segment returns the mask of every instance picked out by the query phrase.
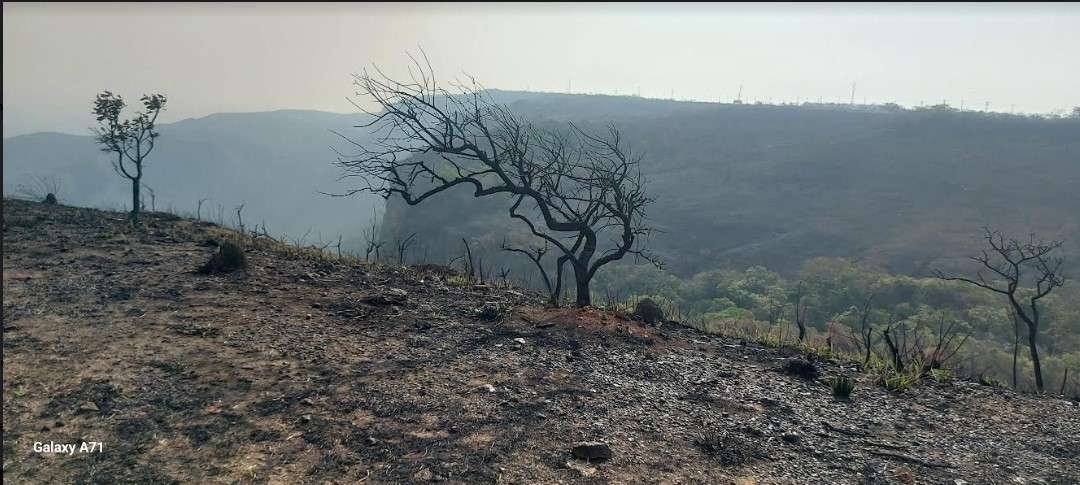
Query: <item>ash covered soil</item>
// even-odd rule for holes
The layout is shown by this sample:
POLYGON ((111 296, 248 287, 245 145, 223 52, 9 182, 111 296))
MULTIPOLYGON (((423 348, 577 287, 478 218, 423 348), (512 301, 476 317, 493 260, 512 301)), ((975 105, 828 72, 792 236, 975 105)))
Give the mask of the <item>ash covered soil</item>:
POLYGON ((903 393, 892 393, 837 362, 819 361, 820 377, 808 380, 776 371, 798 355, 669 324, 658 328, 624 320, 597 309, 545 309, 538 294, 491 285, 458 285, 444 275, 415 269, 307 261, 273 250, 248 250, 249 272, 212 276, 194 274, 215 250, 205 240, 225 234, 225 229, 164 214, 146 214, 144 231, 132 231, 121 213, 4 200, 3 215, 3 476, 5 483, 70 482, 97 483, 493 483, 1080 483, 1080 409, 1074 401, 1026 395, 965 381, 925 382, 903 393), (77 443, 103 442, 103 452, 63 455, 33 452, 34 442, 77 443), (602 441, 611 448, 612 459, 591 463, 573 457, 569 448, 580 441, 602 441), (859 381, 851 401, 836 401, 824 380, 837 374, 859 381), (488 301, 514 309, 500 322, 484 320, 475 313, 488 301))

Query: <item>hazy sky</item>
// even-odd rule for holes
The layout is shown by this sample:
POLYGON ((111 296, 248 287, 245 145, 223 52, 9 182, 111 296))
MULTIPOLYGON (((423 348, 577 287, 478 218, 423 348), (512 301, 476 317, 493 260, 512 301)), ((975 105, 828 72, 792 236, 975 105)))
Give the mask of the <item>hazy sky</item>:
POLYGON ((907 105, 948 103, 981 109, 988 100, 993 111, 1053 112, 1080 105, 1080 4, 1003 4, 665 5, 475 4, 3 4, 3 121, 5 137, 39 130, 86 134, 93 120, 88 113, 94 94, 106 88, 134 101, 144 92, 165 92, 170 99, 165 122, 221 112, 300 108, 353 112, 346 100, 354 91, 350 74, 374 63, 391 73, 402 73, 408 62, 406 52, 422 46, 443 79, 466 71, 490 88, 596 92, 731 101, 742 84, 744 101, 847 100, 854 81, 857 101, 894 101, 907 105))

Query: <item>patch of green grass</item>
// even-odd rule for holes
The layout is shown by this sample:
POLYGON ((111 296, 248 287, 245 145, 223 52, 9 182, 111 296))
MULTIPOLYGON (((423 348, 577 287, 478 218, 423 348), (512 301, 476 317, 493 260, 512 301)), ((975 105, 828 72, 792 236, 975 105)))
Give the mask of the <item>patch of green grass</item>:
POLYGON ((837 376, 828 380, 828 384, 832 390, 834 398, 846 400, 849 399, 856 386, 855 381, 845 376, 837 376))
POLYGON ((951 380, 954 376, 953 372, 947 369, 936 368, 929 370, 928 374, 930 378, 937 382, 945 382, 951 380))
POLYGON ((898 392, 902 392, 912 387, 921 379, 922 375, 921 371, 912 371, 908 370, 904 371, 899 371, 892 368, 886 368, 879 378, 880 385, 891 391, 898 392))
POLYGON ((466 286, 472 283, 467 276, 461 275, 453 275, 448 277, 446 282, 450 286, 466 286))
POLYGON ((826 344, 817 344, 810 342, 806 342, 798 347, 805 353, 810 356, 812 356, 822 360, 830 360, 834 358, 834 353, 826 344))
POLYGON ((978 381, 981 385, 993 387, 1004 387, 1002 383, 996 379, 991 376, 985 375, 979 375, 978 381))
POLYGON ((893 373, 895 374, 887 375, 882 377, 882 385, 890 391, 901 392, 910 388, 913 384, 903 373, 893 373))

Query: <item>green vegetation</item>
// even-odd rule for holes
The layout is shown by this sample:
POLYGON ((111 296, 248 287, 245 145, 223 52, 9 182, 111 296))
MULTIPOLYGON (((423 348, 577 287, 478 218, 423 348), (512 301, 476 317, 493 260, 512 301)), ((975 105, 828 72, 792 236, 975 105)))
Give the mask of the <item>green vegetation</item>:
POLYGON ((953 374, 950 370, 946 369, 932 369, 928 372, 928 376, 932 379, 937 382, 945 382, 953 378, 953 374))
POLYGON ((906 390, 913 386, 919 380, 918 376, 903 372, 891 371, 879 377, 881 384, 890 391, 901 392, 906 390))
MULTIPOLYGON (((1074 261, 1061 269, 1075 275, 1075 255, 1080 254, 1080 233, 1072 222, 1080 208, 1073 182, 1080 176, 1078 118, 1034 117, 959 111, 946 106, 910 110, 892 106, 859 109, 807 104, 797 106, 731 105, 622 98, 501 92, 501 100, 535 121, 571 119, 587 128, 610 119, 647 157, 641 166, 656 202, 649 213, 657 228, 648 245, 665 264, 665 271, 638 265, 610 266, 596 274, 593 298, 629 302, 646 296, 659 304, 670 319, 772 345, 795 345, 801 326, 806 327, 802 348, 817 355, 844 356, 865 365, 886 359, 896 368, 923 365, 920 376, 938 367, 933 345, 942 325, 967 338, 950 363, 960 376, 991 375, 1013 386, 1013 352, 1017 346, 1015 386, 1021 389, 1033 389, 1030 352, 1026 352, 1027 328, 1016 329, 1003 301, 984 291, 928 277, 935 268, 950 274, 968 274, 970 256, 983 249, 977 236, 986 224, 1013 234, 1033 232, 1064 243, 1060 252, 1074 261), (891 358, 884 330, 903 358, 891 358)), ((499 241, 522 236, 528 230, 504 217, 513 200, 477 203, 466 186, 444 192, 441 204, 420 210, 392 200, 388 204, 382 234, 420 232, 433 260, 450 259, 461 238, 468 238, 490 268, 510 267, 524 285, 542 287, 535 268, 498 252, 499 241)), ((1040 301, 1039 346, 1047 391, 1059 391, 1067 369, 1080 369, 1080 292, 1070 284, 1040 301)), ((1065 381, 1066 393, 1078 393, 1080 379, 1065 381)))
POLYGON ((136 223, 144 202, 140 195, 145 159, 154 149, 156 140, 160 135, 156 126, 156 120, 165 106, 167 99, 163 94, 143 95, 140 100, 144 107, 144 111, 137 113, 135 117, 129 120, 121 120, 120 115, 126 105, 122 97, 107 91, 97 94, 92 112, 99 125, 92 131, 97 135, 95 140, 101 147, 101 151, 117 156, 112 166, 118 174, 130 180, 132 184, 131 220, 136 223))
MULTIPOLYGON (((962 270, 981 245, 976 237, 987 224, 1014 234, 1034 232, 1051 239, 1065 239, 1064 255, 1080 255, 1080 229, 1072 223, 1080 208, 1074 185, 1080 174, 1080 119, 1043 119, 947 109, 858 111, 824 106, 727 105, 613 97, 502 93, 513 110, 536 122, 572 120, 591 131, 612 120, 637 152, 645 154, 641 167, 655 200, 648 214, 658 230, 650 236, 649 247, 672 273, 686 277, 707 269, 742 269, 759 264, 788 277, 798 271, 806 260, 816 257, 846 257, 897 273, 930 276, 929 269, 962 270)), ((390 199, 382 239, 391 240, 393 235, 418 232, 436 262, 455 257, 461 238, 466 236, 491 267, 499 267, 499 242, 528 234, 524 223, 505 220, 512 199, 477 201, 470 187, 463 186, 441 193, 439 204, 421 208, 390 199)), ((505 254, 508 265, 519 259, 515 275, 536 271, 519 255, 505 254)))
MULTIPOLYGON (((970 377, 984 375, 1011 384, 1014 343, 1019 339, 1017 388, 1034 389, 1029 356, 1025 348, 1026 330, 1021 324, 1018 333, 1005 306, 995 294, 962 283, 892 274, 840 258, 813 258, 789 279, 758 265, 742 271, 716 269, 681 278, 649 266, 617 265, 597 278, 597 291, 634 301, 645 297, 682 311, 682 321, 708 331, 740 336, 766 346, 798 346, 808 353, 824 358, 841 357, 863 363, 866 370, 881 377, 883 386, 903 390, 923 376, 943 381, 952 373, 970 377), (934 346, 943 327, 953 326, 953 346, 967 336, 962 348, 948 362, 951 372, 935 362, 934 346), (808 329, 806 341, 798 343, 793 301, 802 283, 808 329), (902 369, 897 369, 882 335, 889 328, 898 347, 906 347, 902 369), (870 330, 871 350, 867 353, 862 335, 863 323, 870 330)), ((1059 391, 1066 369, 1073 375, 1080 366, 1080 293, 1075 285, 1068 285, 1043 299, 1045 324, 1039 349, 1046 354, 1043 364, 1048 390, 1059 391)), ((1080 392, 1075 378, 1065 383, 1068 396, 1080 392)))
POLYGON ((983 385, 987 386, 996 387, 1004 387, 1002 383, 996 379, 991 376, 983 375, 978 376, 978 382, 983 385))
POLYGON ((833 392, 834 397, 845 400, 850 398, 856 386, 855 381, 845 376, 838 376, 827 380, 833 392))

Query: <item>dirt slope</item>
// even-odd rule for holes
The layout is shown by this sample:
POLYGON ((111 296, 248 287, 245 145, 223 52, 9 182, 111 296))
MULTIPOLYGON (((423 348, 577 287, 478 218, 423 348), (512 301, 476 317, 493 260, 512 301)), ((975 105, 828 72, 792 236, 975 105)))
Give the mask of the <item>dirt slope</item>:
MULTIPOLYGON (((207 483, 492 483, 1080 483, 1080 406, 1060 399, 1027 396, 966 382, 926 383, 901 395, 886 392, 862 377, 851 402, 834 401, 827 386, 775 371, 792 355, 678 327, 648 328, 596 310, 543 310, 536 295, 505 288, 454 285, 445 277, 413 270, 305 262, 272 252, 250 251, 248 275, 202 276, 192 272, 213 253, 205 241, 221 228, 154 214, 142 236, 126 230, 122 214, 3 201, 3 477, 6 483, 70 482, 207 483), (606 441, 614 452, 612 460, 589 464, 571 457, 569 446, 583 440, 606 441), (78 443, 103 442, 102 453, 51 454, 34 452, 34 442, 78 443), (500 324, 479 318, 475 311, 487 301, 514 308, 500 324)), ((822 375, 856 374, 833 363, 821 362, 822 375)))

